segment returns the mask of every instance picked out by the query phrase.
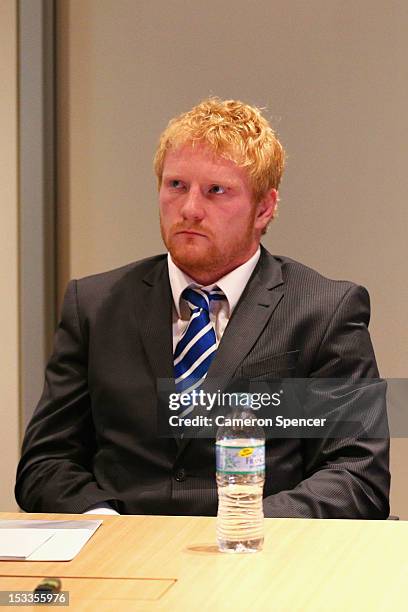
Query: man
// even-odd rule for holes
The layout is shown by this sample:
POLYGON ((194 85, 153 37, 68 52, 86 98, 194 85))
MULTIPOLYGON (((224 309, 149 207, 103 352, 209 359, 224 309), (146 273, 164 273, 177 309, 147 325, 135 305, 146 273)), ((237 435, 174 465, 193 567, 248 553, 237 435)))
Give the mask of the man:
MULTIPOLYGON (((214 440, 162 437, 158 431, 158 411, 166 409, 158 403, 157 381, 171 379, 177 390, 221 379, 224 390, 237 379, 253 380, 294 376, 313 380, 340 379, 355 381, 379 376, 368 332, 369 298, 365 289, 343 281, 333 281, 288 258, 271 256, 259 243, 276 211, 285 153, 270 126, 257 109, 241 103, 211 98, 171 121, 161 137, 154 163, 159 185, 161 232, 170 255, 155 256, 113 271, 69 283, 52 356, 48 365, 44 393, 27 430, 17 476, 16 497, 23 510, 38 512, 84 512, 104 509, 108 512, 147 514, 215 515, 217 509, 214 440), (202 349, 199 340, 204 338, 207 343, 202 349)), ((387 518, 389 509, 388 441, 356 434, 341 438, 278 438, 267 441, 264 510, 268 517, 387 518)), ((369 403, 367 421, 381 427, 386 420, 381 398, 369 403)), ((333 401, 345 416, 353 412, 356 401, 353 394, 332 393, 333 401)))

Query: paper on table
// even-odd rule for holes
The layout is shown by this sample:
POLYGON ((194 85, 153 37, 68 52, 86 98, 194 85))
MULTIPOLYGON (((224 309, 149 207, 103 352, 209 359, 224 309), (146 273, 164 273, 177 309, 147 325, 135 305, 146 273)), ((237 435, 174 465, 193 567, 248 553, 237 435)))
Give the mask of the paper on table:
POLYGON ((18 531, 18 535, 19 539, 24 539, 26 532, 35 531, 43 535, 48 534, 36 549, 32 549, 27 556, 22 557, 13 555, 7 557, 7 560, 52 561, 68 561, 73 559, 79 552, 103 521, 95 519, 91 520, 72 521, 66 520, 57 521, 39 520, 0 520, 0 540, 1 542, 3 530, 7 533, 9 530, 18 531))
POLYGON ((0 529, 0 560, 23 560, 33 553, 42 545, 54 535, 54 531, 49 529, 38 530, 29 528, 25 529, 12 528, 10 529, 0 529))

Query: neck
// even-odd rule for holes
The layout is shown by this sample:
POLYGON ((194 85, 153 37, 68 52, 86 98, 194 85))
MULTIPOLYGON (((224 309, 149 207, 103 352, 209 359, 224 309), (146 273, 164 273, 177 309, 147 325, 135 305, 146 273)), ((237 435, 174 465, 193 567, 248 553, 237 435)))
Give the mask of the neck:
POLYGON ((176 259, 172 259, 178 268, 198 284, 204 286, 208 286, 214 284, 229 273, 248 261, 255 253, 259 245, 256 245, 255 249, 248 255, 240 260, 223 265, 212 269, 204 268, 200 266, 189 266, 177 261, 176 259))

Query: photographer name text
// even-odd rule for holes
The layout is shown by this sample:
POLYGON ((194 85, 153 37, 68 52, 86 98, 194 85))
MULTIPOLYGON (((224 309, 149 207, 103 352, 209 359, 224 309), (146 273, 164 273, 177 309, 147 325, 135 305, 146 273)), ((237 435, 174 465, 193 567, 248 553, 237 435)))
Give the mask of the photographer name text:
POLYGON ((214 418, 208 416, 198 415, 189 418, 172 415, 168 418, 170 426, 187 428, 191 427, 196 428, 211 427, 215 426, 248 427, 256 426, 263 427, 273 427, 285 429, 292 428, 324 427, 327 420, 326 418, 289 418, 279 415, 274 418, 264 418, 254 417, 238 418, 228 417, 224 415, 218 415, 214 418))

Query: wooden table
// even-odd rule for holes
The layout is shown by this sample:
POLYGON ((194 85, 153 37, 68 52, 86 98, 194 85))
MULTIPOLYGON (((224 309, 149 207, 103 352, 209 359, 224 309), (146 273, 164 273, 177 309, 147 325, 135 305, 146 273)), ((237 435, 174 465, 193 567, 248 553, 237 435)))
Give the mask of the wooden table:
MULTIPOLYGON (((265 548, 260 553, 239 555, 218 552, 215 545, 215 519, 203 517, 127 516, 102 516, 104 522, 78 556, 72 562, 0 562, 0 590, 33 590, 44 576, 59 576, 62 581, 62 589, 70 591, 70 606, 60 610, 113 610, 117 612, 136 610, 154 611, 229 610, 251 612, 255 610, 285 612, 381 611, 394 612, 408 609, 408 521, 360 521, 285 519, 265 519, 265 548)), ((23 514, 1 513, 0 518, 43 519, 84 519, 82 515, 23 514)), ((27 606, 19 609, 35 609, 27 606)))

